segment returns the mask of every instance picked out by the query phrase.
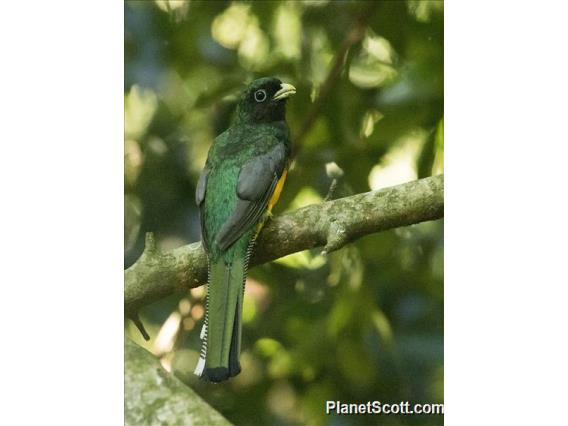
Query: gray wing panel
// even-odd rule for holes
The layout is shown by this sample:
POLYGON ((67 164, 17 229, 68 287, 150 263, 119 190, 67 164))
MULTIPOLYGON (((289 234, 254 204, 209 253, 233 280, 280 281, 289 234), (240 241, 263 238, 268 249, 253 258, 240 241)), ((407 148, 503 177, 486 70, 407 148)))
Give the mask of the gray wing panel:
POLYGON ((245 164, 240 171, 237 189, 238 197, 244 200, 257 201, 262 199, 271 184, 275 174, 279 177, 282 173, 285 163, 285 148, 283 144, 279 144, 267 153, 252 159, 245 164))
POLYGON ((254 158, 247 162, 240 170, 237 188, 238 201, 234 211, 217 235, 217 241, 221 250, 225 250, 260 220, 265 212, 269 200, 284 169, 286 160, 285 148, 283 144, 279 144, 269 152, 254 158))
POLYGON ((204 222, 203 202, 205 197, 207 179, 209 172, 209 170, 206 166, 201 173, 198 181, 196 189, 195 198, 196 203, 200 208, 200 222, 202 238, 202 245, 207 252, 209 248, 206 243, 207 239, 206 234, 206 230, 204 222))
POLYGON ((195 198, 196 204, 199 206, 203 201, 205 197, 207 178, 207 177, 209 173, 209 170, 206 166, 201 173, 197 184, 195 198))

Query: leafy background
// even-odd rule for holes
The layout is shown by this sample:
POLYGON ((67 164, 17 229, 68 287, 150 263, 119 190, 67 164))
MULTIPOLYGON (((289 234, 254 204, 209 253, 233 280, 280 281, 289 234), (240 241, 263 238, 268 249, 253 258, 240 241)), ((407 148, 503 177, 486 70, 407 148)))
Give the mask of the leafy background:
MULTIPOLYGON (((144 233, 154 232, 163 251, 199 240, 199 217, 193 201, 195 185, 213 138, 229 126, 238 93, 246 83, 259 76, 275 75, 299 89, 288 105, 287 120, 300 148, 275 214, 322 201, 332 184, 324 166, 335 161, 344 171, 336 196, 369 191, 443 172, 443 2, 435 1, 335 2, 327 1, 250 2, 126 1, 125 7, 125 268, 134 263, 143 250, 144 233), (350 46, 337 76, 328 80, 336 59, 357 28, 364 37, 350 46)), ((142 310, 141 317, 153 339, 145 343, 129 321, 125 333, 160 358, 163 366, 177 375, 234 424, 366 424, 379 421, 365 416, 325 416, 325 401, 443 402, 443 222, 435 221, 368 236, 324 259, 317 250, 298 253, 251 270, 245 294, 242 366, 243 372, 225 385, 204 384, 192 375, 200 347, 199 332, 203 319, 204 286, 160 301, 142 310)), ((431 416, 379 417, 389 424, 442 424, 442 418, 431 416)))

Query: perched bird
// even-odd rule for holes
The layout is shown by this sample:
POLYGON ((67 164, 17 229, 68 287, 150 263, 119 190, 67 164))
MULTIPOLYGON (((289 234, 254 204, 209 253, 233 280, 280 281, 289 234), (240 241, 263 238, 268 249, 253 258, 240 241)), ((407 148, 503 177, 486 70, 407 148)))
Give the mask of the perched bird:
POLYGON ((206 380, 217 382, 223 381, 240 373, 241 325, 244 290, 248 264, 255 239, 279 197, 286 178, 291 147, 288 128, 285 119, 285 107, 287 99, 297 91, 294 87, 275 78, 261 78, 252 82, 242 93, 237 109, 235 120, 230 127, 216 138, 209 151, 207 160, 198 182, 196 192, 196 202, 200 209, 202 243, 208 257, 207 311, 201 334, 202 348, 195 374, 206 380))

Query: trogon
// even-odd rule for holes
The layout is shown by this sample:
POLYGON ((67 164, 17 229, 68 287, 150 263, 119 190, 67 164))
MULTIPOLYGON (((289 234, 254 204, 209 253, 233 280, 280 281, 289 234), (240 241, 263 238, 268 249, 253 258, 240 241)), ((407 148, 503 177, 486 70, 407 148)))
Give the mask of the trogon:
POLYGON ((208 280, 205 322, 201 331, 202 347, 195 374, 208 381, 221 382, 240 373, 240 359, 243 298, 248 263, 255 239, 279 197, 286 178, 291 146, 288 127, 285 120, 285 108, 287 99, 297 91, 294 87, 275 78, 262 78, 254 81, 243 91, 238 104, 235 118, 230 127, 216 138, 209 151, 206 164, 199 178, 196 190, 196 202, 200 210, 202 242, 208 258, 208 280))

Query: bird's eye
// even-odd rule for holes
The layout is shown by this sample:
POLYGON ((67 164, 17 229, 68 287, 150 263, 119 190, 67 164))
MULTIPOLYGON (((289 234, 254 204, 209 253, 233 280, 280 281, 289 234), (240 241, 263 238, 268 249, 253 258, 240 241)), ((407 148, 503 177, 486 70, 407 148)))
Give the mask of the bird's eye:
POLYGON ((263 102, 266 100, 267 96, 267 94, 265 90, 263 89, 259 90, 258 90, 254 93, 254 97, 257 102, 263 102))

